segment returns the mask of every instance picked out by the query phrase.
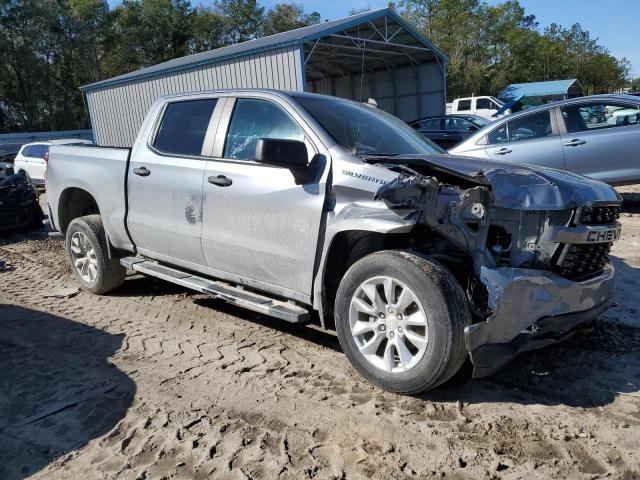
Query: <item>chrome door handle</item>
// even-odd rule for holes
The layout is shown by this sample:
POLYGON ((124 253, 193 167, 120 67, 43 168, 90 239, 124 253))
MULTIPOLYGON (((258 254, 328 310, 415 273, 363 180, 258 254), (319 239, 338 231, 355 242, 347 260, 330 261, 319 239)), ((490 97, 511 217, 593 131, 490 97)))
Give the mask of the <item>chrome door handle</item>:
POLYGON ((579 139, 573 139, 568 142, 565 143, 565 146, 578 146, 582 145, 586 143, 586 141, 579 139))
POLYGON ((513 151, 507 148, 502 148, 494 152, 495 154, 499 155, 503 155, 508 154, 512 152, 513 151))
POLYGON ((223 175, 219 175, 217 176, 209 176, 208 178, 208 182, 210 183, 218 186, 225 187, 232 185, 232 180, 227 177, 223 175))
POLYGON ((138 167, 133 170, 134 175, 135 174, 141 176, 147 176, 152 172, 145 167, 138 167))

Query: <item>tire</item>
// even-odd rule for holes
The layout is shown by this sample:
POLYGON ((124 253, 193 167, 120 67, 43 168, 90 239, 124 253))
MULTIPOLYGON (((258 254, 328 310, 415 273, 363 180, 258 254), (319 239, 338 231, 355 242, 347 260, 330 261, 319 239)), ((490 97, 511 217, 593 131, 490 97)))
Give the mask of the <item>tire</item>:
POLYGON ((466 356, 466 349, 464 343, 464 328, 471 323, 471 315, 465 293, 453 275, 444 267, 438 263, 405 251, 382 251, 368 255, 351 266, 340 283, 335 302, 335 317, 338 339, 345 354, 355 369, 370 382, 392 392, 403 394, 415 394, 435 387, 449 380, 463 366, 466 356), (381 281, 386 283, 375 288, 382 300, 383 308, 375 308, 370 296, 371 286, 381 281), (404 290, 412 294, 415 301, 403 310, 401 298, 404 290), (359 336, 352 333, 352 321, 357 329, 368 329, 375 325, 374 333, 367 332, 359 336), (400 362, 400 350, 404 351, 405 360, 409 358, 407 351, 412 355, 411 360, 404 363, 400 362), (387 302, 386 288, 387 284, 393 301, 387 302), (386 308, 385 320, 381 319, 380 310, 386 308), (415 326, 417 319, 422 319, 424 326, 415 326), (416 338, 426 339, 426 347, 423 341, 413 343, 416 338), (375 341, 381 342, 374 353, 375 341), (393 355, 387 353, 390 344, 393 355), (380 341, 380 331, 385 336, 380 341), (399 349, 401 342, 405 348, 399 349))
POLYGON ((67 228, 65 246, 71 269, 83 289, 95 294, 103 294, 121 286, 125 278, 126 269, 121 266, 118 259, 109 258, 105 230, 100 215, 89 215, 74 219, 67 228), (90 259, 89 263, 93 265, 84 269, 85 275, 83 275, 83 270, 76 265, 76 259, 80 257, 90 259), (73 249, 80 250, 79 254, 74 253, 73 249), (88 243, 83 242, 85 238, 88 243))

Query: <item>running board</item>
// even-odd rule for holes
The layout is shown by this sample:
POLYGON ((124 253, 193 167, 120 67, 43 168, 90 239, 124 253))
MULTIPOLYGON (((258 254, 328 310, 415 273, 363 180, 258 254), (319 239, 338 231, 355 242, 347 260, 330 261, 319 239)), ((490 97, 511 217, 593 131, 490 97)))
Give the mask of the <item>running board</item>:
POLYGON ((177 269, 161 265, 151 261, 136 257, 127 257, 120 260, 121 265, 127 268, 132 269, 143 274, 155 277, 180 285, 245 308, 293 323, 300 323, 309 321, 310 317, 308 310, 293 303, 274 299, 222 282, 199 277, 177 269))

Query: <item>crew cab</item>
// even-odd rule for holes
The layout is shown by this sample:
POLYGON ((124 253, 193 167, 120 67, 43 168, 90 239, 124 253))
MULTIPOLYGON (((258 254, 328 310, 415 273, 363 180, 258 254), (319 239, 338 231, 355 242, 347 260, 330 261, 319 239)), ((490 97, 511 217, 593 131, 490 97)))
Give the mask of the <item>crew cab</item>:
POLYGON ((455 99, 452 103, 447 104, 446 109, 447 114, 459 114, 480 116, 489 120, 493 120, 499 115, 507 115, 511 113, 510 109, 501 110, 505 104, 500 100, 491 96, 474 96, 455 99))
POLYGON ((416 393, 442 384, 457 372, 469 354, 477 377, 492 374, 519 352, 553 343, 608 308, 613 291, 614 270, 606 254, 620 233, 618 194, 606 184, 558 170, 446 155, 412 128, 386 112, 345 99, 304 93, 263 90, 232 90, 163 97, 151 107, 132 148, 55 146, 51 148, 47 181, 50 222, 64 235, 71 268, 83 288, 99 295, 123 285, 127 269, 154 276, 289 322, 317 321, 325 328, 335 328, 343 350, 354 367, 369 381, 395 392, 416 393))

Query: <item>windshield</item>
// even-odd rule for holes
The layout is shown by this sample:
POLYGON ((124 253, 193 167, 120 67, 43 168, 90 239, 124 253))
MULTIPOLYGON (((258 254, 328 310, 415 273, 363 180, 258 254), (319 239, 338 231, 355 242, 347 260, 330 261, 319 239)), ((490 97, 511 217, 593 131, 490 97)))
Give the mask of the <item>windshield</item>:
POLYGON ((478 116, 471 116, 473 117, 468 117, 470 121, 480 127, 484 126, 490 123, 492 121, 491 120, 478 116))
POLYGON ((329 97, 318 97, 296 96, 296 100, 312 115, 333 138, 337 143, 360 156, 447 153, 399 119, 373 106, 361 104, 351 101, 329 97))

